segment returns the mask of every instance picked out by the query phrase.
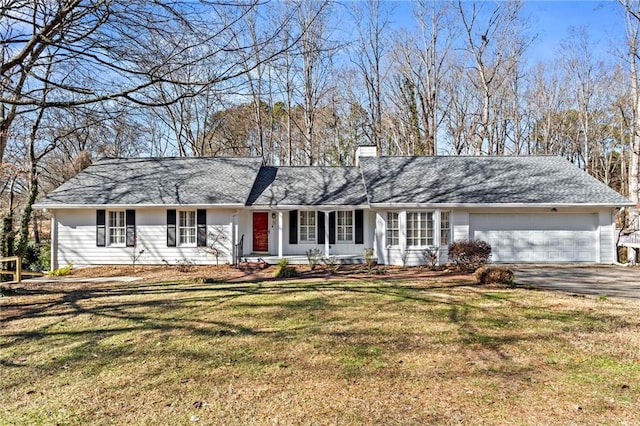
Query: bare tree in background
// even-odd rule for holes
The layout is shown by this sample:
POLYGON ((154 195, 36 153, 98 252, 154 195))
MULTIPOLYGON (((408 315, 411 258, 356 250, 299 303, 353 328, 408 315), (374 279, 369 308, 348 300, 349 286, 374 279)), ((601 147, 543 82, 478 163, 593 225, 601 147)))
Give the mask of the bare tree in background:
MULTIPOLYGON (((96 1, 68 0, 56 2, 36 0, 29 2, 14 2, 0 9, 0 54, 3 60, 0 69, 0 159, 4 158, 4 151, 11 135, 11 126, 17 114, 27 114, 30 108, 41 103, 41 99, 35 94, 44 83, 42 69, 48 62, 53 67, 47 79, 51 92, 46 101, 46 107, 65 108, 118 99, 139 105, 163 106, 197 94, 205 87, 224 84, 246 73, 247 66, 238 59, 238 51, 252 51, 253 45, 230 49, 232 41, 242 29, 242 17, 259 5, 259 0, 248 0, 231 3, 211 1, 193 2, 188 1, 100 0, 96 1), (164 91, 165 97, 158 98, 152 87, 183 86, 190 89, 176 92, 164 91), (194 65, 204 61, 208 67, 208 73, 189 72, 194 65)), ((257 66, 258 58, 249 54, 250 59, 249 70, 257 66)))
POLYGON ((493 128, 495 119, 492 115, 493 102, 501 87, 512 72, 517 72, 518 60, 523 53, 527 45, 519 36, 521 22, 519 21, 522 5, 518 0, 490 4, 485 2, 480 4, 474 3, 468 4, 458 0, 456 6, 461 20, 462 30, 466 39, 466 49, 471 59, 475 73, 473 80, 481 105, 476 126, 474 148, 475 154, 493 154, 497 151, 493 128), (484 8, 492 7, 488 14, 484 8))
POLYGON ((414 4, 414 15, 418 24, 418 32, 415 36, 405 33, 396 41, 396 59, 400 72, 411 84, 415 91, 417 111, 419 116, 420 142, 421 147, 416 152, 426 155, 436 155, 438 150, 438 132, 444 117, 446 108, 441 105, 444 79, 450 64, 449 59, 450 51, 456 31, 452 14, 453 10, 449 3, 420 0, 414 4))
MULTIPOLYGON (((639 165, 640 161, 640 84, 638 70, 638 63, 640 60, 640 1, 636 0, 619 0, 625 10, 626 24, 626 31, 628 47, 628 61, 630 69, 630 81, 632 104, 632 118, 631 122, 632 136, 630 151, 628 179, 628 198, 636 203, 636 207, 628 210, 627 224, 631 227, 636 230, 640 227, 640 213, 638 209, 640 208, 640 187, 639 183, 640 175, 639 165)), ((629 246, 627 254, 628 258, 636 261, 638 260, 638 250, 629 246)))
POLYGON ((383 151, 383 81, 386 76, 384 58, 388 51, 388 42, 386 33, 390 25, 390 12, 386 5, 377 0, 369 0, 360 2, 354 2, 353 11, 358 33, 352 61, 356 66, 364 83, 364 91, 366 95, 366 110, 368 118, 368 134, 371 144, 375 145, 379 156, 383 151))
POLYGON ((304 148, 308 165, 317 165, 320 154, 319 142, 315 136, 318 113, 327 94, 333 69, 333 57, 338 47, 328 38, 332 33, 329 20, 331 8, 331 3, 327 0, 311 0, 301 2, 298 12, 298 25, 301 29, 299 49, 300 70, 298 83, 301 93, 303 116, 303 121, 300 126, 305 144, 304 148))
POLYGON ((574 96, 578 108, 580 120, 580 128, 576 138, 575 152, 585 170, 592 170, 591 150, 593 150, 590 141, 591 133, 591 124, 590 120, 596 75, 596 64, 590 49, 587 28, 570 28, 569 37, 561 43, 563 63, 572 77, 574 96))
MULTIPOLYGON (((626 12, 626 19, 627 39, 629 51, 630 81, 633 110, 632 124, 633 134, 631 146, 629 169, 629 174, 628 178, 629 182, 628 195, 631 200, 638 203, 640 190, 639 181, 640 141, 640 84, 638 70, 638 63, 640 60, 640 2, 636 0, 620 0, 626 12)), ((635 214, 637 222, 637 209, 635 214)))
POLYGON ((530 84, 526 96, 526 106, 529 115, 534 122, 526 152, 528 154, 562 154, 560 145, 564 142, 558 139, 558 132, 555 127, 558 123, 555 119, 560 112, 568 108, 567 84, 559 66, 555 63, 550 65, 539 63, 531 70, 530 84))

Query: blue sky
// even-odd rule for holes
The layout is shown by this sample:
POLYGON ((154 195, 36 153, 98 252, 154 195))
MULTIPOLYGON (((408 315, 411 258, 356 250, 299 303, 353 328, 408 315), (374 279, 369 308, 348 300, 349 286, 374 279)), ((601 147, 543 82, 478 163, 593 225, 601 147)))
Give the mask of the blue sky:
POLYGON ((625 22, 622 8, 617 2, 611 1, 526 1, 525 6, 525 13, 530 16, 532 31, 538 34, 538 38, 531 48, 530 53, 533 57, 537 57, 541 60, 552 60, 559 49, 559 45, 563 39, 567 37, 568 30, 571 26, 576 27, 586 27, 590 35, 590 39, 596 52, 604 56, 608 55, 615 43, 619 43, 623 40, 625 31, 625 22))

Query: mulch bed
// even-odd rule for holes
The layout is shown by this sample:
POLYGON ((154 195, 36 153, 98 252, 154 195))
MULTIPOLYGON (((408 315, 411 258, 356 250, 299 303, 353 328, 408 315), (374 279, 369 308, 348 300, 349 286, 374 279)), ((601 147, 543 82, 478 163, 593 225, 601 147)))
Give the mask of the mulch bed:
MULTIPOLYGON (((217 281, 245 282, 250 281, 274 280, 274 274, 275 266, 262 263, 245 263, 236 268, 228 265, 212 266, 187 266, 182 265, 174 266, 136 266, 135 270, 130 266, 102 266, 79 268, 73 269, 69 276, 75 278, 83 278, 132 276, 138 277, 144 282, 164 282, 168 281, 201 280, 206 282, 217 281)), ((310 279, 345 280, 357 279, 432 280, 463 281, 473 283, 475 279, 472 274, 466 274, 444 268, 433 269, 425 267, 378 266, 369 272, 364 265, 341 265, 336 272, 321 266, 311 270, 308 265, 291 265, 296 268, 297 277, 288 279, 310 279)))

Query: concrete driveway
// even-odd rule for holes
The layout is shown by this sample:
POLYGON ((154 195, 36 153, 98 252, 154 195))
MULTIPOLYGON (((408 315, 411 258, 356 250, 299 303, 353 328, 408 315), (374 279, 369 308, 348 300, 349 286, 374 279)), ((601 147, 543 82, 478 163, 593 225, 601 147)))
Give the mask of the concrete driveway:
POLYGON ((607 265, 574 265, 512 265, 511 267, 515 274, 515 280, 518 286, 529 286, 542 289, 557 290, 573 293, 592 295, 605 295, 611 297, 616 297, 632 299, 640 299, 640 269, 607 265))

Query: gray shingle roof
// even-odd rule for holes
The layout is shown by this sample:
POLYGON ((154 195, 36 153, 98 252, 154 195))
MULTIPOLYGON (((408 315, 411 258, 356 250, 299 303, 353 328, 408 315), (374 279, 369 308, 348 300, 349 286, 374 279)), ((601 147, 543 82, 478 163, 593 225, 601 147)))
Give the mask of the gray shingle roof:
POLYGON ((327 205, 362 206, 370 204, 573 204, 622 206, 633 204, 613 190, 560 157, 546 156, 497 157, 441 156, 437 157, 365 157, 360 159, 360 167, 261 167, 261 158, 145 158, 100 160, 38 202, 35 207, 97 205, 239 205, 262 206, 314 206, 327 205))
POLYGON ((247 204, 255 206, 302 206, 339 205, 358 206, 367 204, 366 192, 360 169, 356 167, 263 167, 259 174, 247 204))
POLYGON ((260 158, 201 158, 141 158, 101 160, 95 163, 73 178, 63 184, 40 201, 36 206, 47 207, 58 205, 104 205, 108 204, 131 205, 245 205, 262 162, 260 158))
POLYGON ((521 204, 600 204, 618 206, 631 204, 628 200, 601 182, 579 169, 563 158, 550 156, 489 157, 485 156, 440 156, 436 157, 363 157, 360 161, 370 203, 375 204, 395 203, 418 204, 487 204, 508 203, 521 204))

